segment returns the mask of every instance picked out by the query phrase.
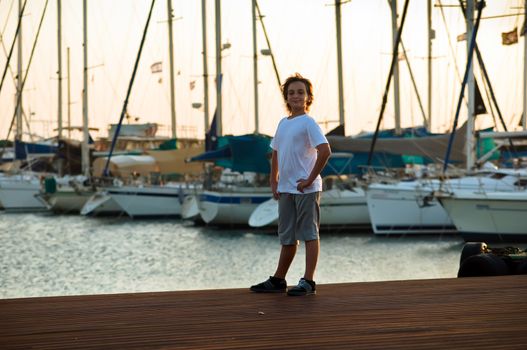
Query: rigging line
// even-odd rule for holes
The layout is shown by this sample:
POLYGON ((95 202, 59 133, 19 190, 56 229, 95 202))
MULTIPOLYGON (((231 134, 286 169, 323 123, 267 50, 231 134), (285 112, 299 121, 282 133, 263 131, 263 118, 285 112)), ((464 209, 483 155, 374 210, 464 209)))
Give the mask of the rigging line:
MULTIPOLYGON (((46 0, 40 21, 32 48, 27 66, 23 80, 22 79, 21 90, 19 91, 23 91, 29 72, 34 55, 36 47, 41 30, 42 26, 45 16, 49 0, 46 0)), ((16 100, 15 108, 8 133, 6 139, 8 139, 13 126, 16 115, 16 111, 20 104, 21 100, 22 93, 19 93, 17 97, 17 102, 16 100)), ((27 119, 26 122, 27 124, 27 119)))
POLYGON ((103 172, 103 176, 108 176, 108 169, 112 154, 114 150, 117 139, 121 128, 122 122, 127 111, 127 107, 129 98, 133 85, 141 56, 141 55, 151 19, 154 6, 156 0, 152 0, 151 5, 141 41, 134 66, 133 71, 123 106, 118 124, 113 137, 111 146, 103 172))
MULTIPOLYGON (((447 6, 443 6, 441 0, 438 0, 439 7, 441 12, 442 19, 447 33, 447 38, 454 65, 455 70, 457 78, 460 83, 462 82, 462 78, 459 69, 457 61, 457 55, 452 44, 451 36, 443 8, 447 6)), ((463 95, 463 102, 468 104, 467 97, 463 95)), ((459 6, 454 6, 457 7, 459 6)))
POLYGON ((17 38, 18 37, 21 26, 22 19, 23 15, 27 2, 27 0, 25 0, 21 10, 20 11, 17 26, 12 44, 7 59, 5 68, 0 83, 0 94, 1 92, 4 81, 9 65, 17 38))
MULTIPOLYGON (((483 17, 482 20, 485 19, 494 19, 499 18, 512 17, 514 16, 519 17, 520 15, 524 15, 524 13, 512 13, 514 14, 497 15, 495 16, 483 17)), ((518 17, 517 20, 516 24, 518 24, 518 17)))
POLYGON ((396 54, 398 50, 399 44, 401 41, 402 32, 404 25, 409 4, 409 0, 406 0, 404 6, 403 13, 399 29, 397 31, 396 41, 395 41, 392 58, 390 69, 387 81, 382 99, 382 103, 380 113, 378 118, 375 132, 373 136, 369 152, 368 157, 367 165, 370 167, 377 137, 378 139, 379 130, 383 117, 384 111, 387 103, 387 99, 392 78, 396 63, 398 58, 396 54))
MULTIPOLYGON (((490 113, 492 117, 494 125, 495 126, 497 126, 497 121, 495 113, 493 104, 491 103, 489 103, 490 113)), ((484 84, 485 93, 488 101, 489 99, 489 102, 491 98, 489 89, 487 84, 484 84)))
MULTIPOLYGON (((22 79, 21 90, 19 91, 23 91, 29 72, 34 55, 35 50, 41 30, 42 26, 45 16, 49 0, 46 0, 39 25, 37 31, 34 42, 32 48, 28 63, 23 80, 22 79)), ((17 97, 15 108, 11 122, 6 139, 8 141, 16 116, 16 111, 21 102, 21 98, 22 94, 20 93, 17 97)), ((6 143, 1 151, 3 152, 5 151, 6 143)), ((25 2, 24 5, 25 7, 25 2)))
POLYGON ((277 67, 275 59, 273 50, 272 50, 270 42, 265 25, 264 26, 263 17, 265 16, 262 16, 258 2, 259 1, 255 1, 256 7, 260 21, 266 41, 269 50, 270 50, 273 67, 277 81, 280 91, 281 89, 281 81, 279 73, 277 67))
POLYGON ((456 53, 452 44, 451 36, 446 19, 445 14, 443 9, 444 7, 441 2, 441 0, 438 0, 439 5, 443 22, 445 26, 445 29, 447 33, 447 37, 449 45, 450 50, 454 61, 455 72, 456 72, 459 82, 461 82, 461 76, 457 62, 456 57, 456 53))
MULTIPOLYGON (((8 69, 10 73, 14 87, 16 88, 16 76, 12 69, 10 65, 8 65, 8 69)), ((0 33, 0 41, 2 44, 2 48, 6 56, 8 56, 6 48, 2 39, 2 35, 0 33)), ((28 123, 27 120, 29 119, 25 112, 25 111, 22 107, 22 114, 26 122, 26 124, 28 123)))
MULTIPOLYGON (((517 30, 519 23, 520 15, 524 15, 524 13, 518 12, 520 13, 513 14, 511 15, 516 15, 515 28, 517 30)), ((519 0, 518 1, 519 3, 519 0)))
POLYGON ((423 106, 418 89, 416 84, 411 66, 406 53, 406 49, 402 40, 401 41, 401 47, 403 51, 404 57, 404 59, 407 65, 412 83, 413 87, 415 91, 420 109, 422 114, 423 120, 427 126, 428 124, 428 119, 426 115, 425 114, 423 106))
POLYGON ((0 34, 0 39, 2 38, 3 34, 4 34, 8 24, 8 20, 10 16, 14 3, 14 0, 11 0, 11 5, 10 3, 9 9, 6 16, 6 22, 3 29, 2 30, 0 34))
MULTIPOLYGON (((8 69, 12 78, 13 82, 16 88, 16 77, 14 72, 10 65, 9 64, 8 69)), ((1 41, 3 51, 7 58, 8 54, 7 49, 6 49, 4 41, 2 39, 3 37, 1 33, 0 36, 0 43, 1 41)))
MULTIPOLYGON (((117 100, 119 97, 116 86, 110 77, 112 75, 107 71, 107 67, 104 63, 104 56, 102 57, 98 57, 95 59, 102 61, 103 71, 108 74, 102 74, 104 78, 103 79, 107 81, 108 85, 113 93, 113 101, 117 100)), ((97 26, 97 37, 101 43, 105 41, 103 40, 109 38, 106 33, 112 32, 108 26, 108 22, 107 17, 102 17, 104 15, 101 15, 101 21, 102 25, 101 27, 97 26)), ((135 19, 131 19, 128 23, 132 23, 126 31, 128 32, 132 29, 129 28, 135 23, 136 23, 135 19)), ((94 12, 98 12, 102 14, 108 13, 104 11, 103 7, 99 7, 99 10, 94 12)), ((122 69, 120 69, 118 73, 120 75, 115 78, 115 81, 120 81, 122 69)), ((109 13, 114 13, 115 13, 116 9, 115 7, 111 7, 109 13)), ((129 37, 128 35, 126 41, 122 40, 128 44, 129 37)), ((115 48, 118 45, 111 42, 111 43, 115 48)), ((120 51, 121 54, 127 50, 120 51)), ((93 52, 98 50, 90 50, 93 52)))
POLYGON ((465 87, 467 83, 470 68, 472 65, 474 50, 476 43, 476 36, 479 29, 482 11, 486 1, 482 0, 477 3, 477 17, 476 21, 471 37, 469 45, 468 55, 467 62, 460 92, 460 97, 459 97, 453 126, 452 131, 450 135, 444 162, 443 167, 443 173, 446 173, 448 166, 451 150, 454 138, 456 131, 459 115, 464 93, 465 87))
MULTIPOLYGON (((494 104, 500 121, 502 126, 505 131, 508 131, 507 127, 500 109, 488 74, 480 51, 477 42, 475 42, 475 50, 479 65, 484 77, 484 84, 486 83, 490 91, 491 100, 494 104)), ((466 19, 465 7, 462 1, 463 0, 459 0, 462 11, 465 19, 466 19)), ((509 139, 509 143, 514 154, 516 154, 516 150, 513 143, 512 139, 509 139)))

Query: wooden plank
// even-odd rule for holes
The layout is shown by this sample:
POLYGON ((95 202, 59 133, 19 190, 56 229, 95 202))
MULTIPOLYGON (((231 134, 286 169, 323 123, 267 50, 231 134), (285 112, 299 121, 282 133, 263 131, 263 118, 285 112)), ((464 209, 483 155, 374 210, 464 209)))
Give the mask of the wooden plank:
POLYGON ((527 345, 527 276, 503 276, 497 277, 357 283, 319 285, 317 296, 291 297, 281 294, 258 294, 242 289, 57 297, 0 300, 0 349, 204 349, 242 349, 257 348, 274 349, 299 348, 322 349, 442 349, 446 347, 457 349, 525 349, 527 345))

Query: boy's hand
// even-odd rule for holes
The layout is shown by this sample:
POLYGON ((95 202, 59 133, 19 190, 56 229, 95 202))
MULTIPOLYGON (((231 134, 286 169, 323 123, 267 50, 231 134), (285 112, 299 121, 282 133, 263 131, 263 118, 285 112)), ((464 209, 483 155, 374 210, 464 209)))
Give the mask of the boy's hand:
POLYGON ((271 189, 273 194, 273 198, 276 200, 278 200, 280 196, 279 191, 278 193, 277 186, 278 186, 277 182, 271 182, 271 189))
POLYGON ((297 181, 297 190, 302 193, 303 193, 305 188, 309 187, 312 185, 312 181, 311 181, 304 179, 300 179, 298 180, 297 181))

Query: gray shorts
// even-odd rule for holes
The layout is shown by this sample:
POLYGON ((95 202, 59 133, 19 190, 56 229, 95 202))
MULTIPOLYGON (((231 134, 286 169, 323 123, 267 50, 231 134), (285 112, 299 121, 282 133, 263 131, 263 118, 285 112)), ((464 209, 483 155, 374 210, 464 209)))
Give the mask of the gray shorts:
POLYGON ((320 213, 320 192, 312 192, 314 193, 301 194, 280 193, 279 205, 278 233, 281 245, 294 245, 298 244, 298 240, 307 241, 319 239, 320 213))

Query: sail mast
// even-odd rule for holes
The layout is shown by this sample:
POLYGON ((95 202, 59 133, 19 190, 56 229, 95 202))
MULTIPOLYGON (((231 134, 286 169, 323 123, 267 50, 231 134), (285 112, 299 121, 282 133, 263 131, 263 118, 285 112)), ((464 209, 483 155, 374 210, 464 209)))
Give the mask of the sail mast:
POLYGON ((341 0, 335 0, 335 15, 336 29, 337 59, 338 87, 339 109, 339 125, 344 126, 345 124, 344 99, 343 71, 342 66, 342 49, 341 18, 341 7, 342 3, 341 0))
POLYGON ((268 49, 266 53, 262 52, 263 55, 270 55, 271 57, 272 62, 275 75, 279 89, 281 90, 281 81, 280 76, 278 71, 274 54, 270 45, 270 41, 267 32, 263 19, 264 16, 262 14, 258 4, 258 1, 255 1, 256 11, 257 9, 258 14, 258 18, 259 18, 263 33, 265 37, 268 49))
POLYGON ((23 44, 22 35, 23 31, 22 18, 21 18, 23 10, 21 0, 18 0, 19 18, 20 23, 19 26, 18 38, 17 53, 17 92, 16 101, 19 101, 16 105, 16 128, 15 139, 20 140, 22 139, 22 100, 22 73, 23 57, 22 59, 23 44))
POLYGON ((427 0, 427 31, 428 35, 427 42, 427 67, 428 79, 427 94, 428 98, 427 111, 427 122, 425 118, 425 127, 430 131, 432 131, 432 40, 435 39, 435 33, 432 27, 432 0, 427 0))
POLYGON ((67 47, 67 102, 67 110, 68 132, 68 139, 71 139, 71 88, 70 57, 70 47, 67 47))
POLYGON ((216 40, 216 114, 217 132, 217 136, 223 136, 222 119, 222 95, 221 91, 222 79, 222 69, 221 65, 222 61, 221 52, 222 49, 221 44, 221 0, 215 0, 215 18, 216 40))
POLYGON ((176 138, 176 117, 175 102, 174 79, 174 67, 173 46, 172 9, 172 0, 167 0, 168 29, 169 51, 169 60, 170 68, 169 66, 170 81, 171 115, 171 124, 172 138, 176 138))
POLYGON ((523 108, 522 121, 523 129, 527 131, 527 31, 526 27, 527 19, 527 0, 524 0, 524 24, 522 30, 523 30, 524 46, 524 66, 523 89, 523 108))
POLYGON ((398 136, 401 132, 400 106, 399 80, 398 47, 397 39, 398 35, 397 22, 397 0, 390 0, 391 9, 393 45, 393 51, 395 56, 395 64, 393 69, 394 89, 394 102, 395 124, 395 131, 398 136))
MULTIPOLYGON (((468 99, 468 108, 466 138, 466 153, 467 157, 466 170, 471 170, 475 163, 474 139, 473 135, 475 127, 474 118, 475 104, 474 75, 473 64, 471 64, 467 67, 468 71, 467 79, 468 99)), ((468 0, 466 9, 467 29, 467 38, 472 38, 472 34, 474 30, 474 0, 468 0)), ((467 39, 467 55, 471 55, 471 41, 467 39)))
POLYGON ((257 36, 256 23, 257 19, 256 14, 256 0, 252 0, 251 8, 252 16, 252 28, 253 50, 253 71, 254 105, 254 118, 255 128, 254 133, 257 134, 259 133, 259 116, 258 112, 259 108, 258 93, 258 64, 257 59, 258 61, 257 50, 257 36))
POLYGON ((87 0, 83 0, 83 91, 82 98, 83 120, 83 140, 81 150, 82 169, 82 173, 87 177, 89 177, 90 173, 89 146, 88 115, 88 78, 87 74, 88 70, 88 54, 87 49, 88 45, 87 38, 87 0))
POLYGON ((207 26, 206 21, 207 23, 206 10, 206 0, 202 0, 202 36, 203 58, 203 71, 204 93, 204 132, 206 133, 208 129, 209 125, 209 100, 208 77, 207 40, 207 26))
POLYGON ((63 119, 62 110, 62 44, 61 40, 62 34, 61 29, 62 31, 61 18, 61 0, 57 0, 57 37, 58 71, 57 70, 58 78, 58 138, 61 139, 62 137, 63 122, 62 117, 63 119))

